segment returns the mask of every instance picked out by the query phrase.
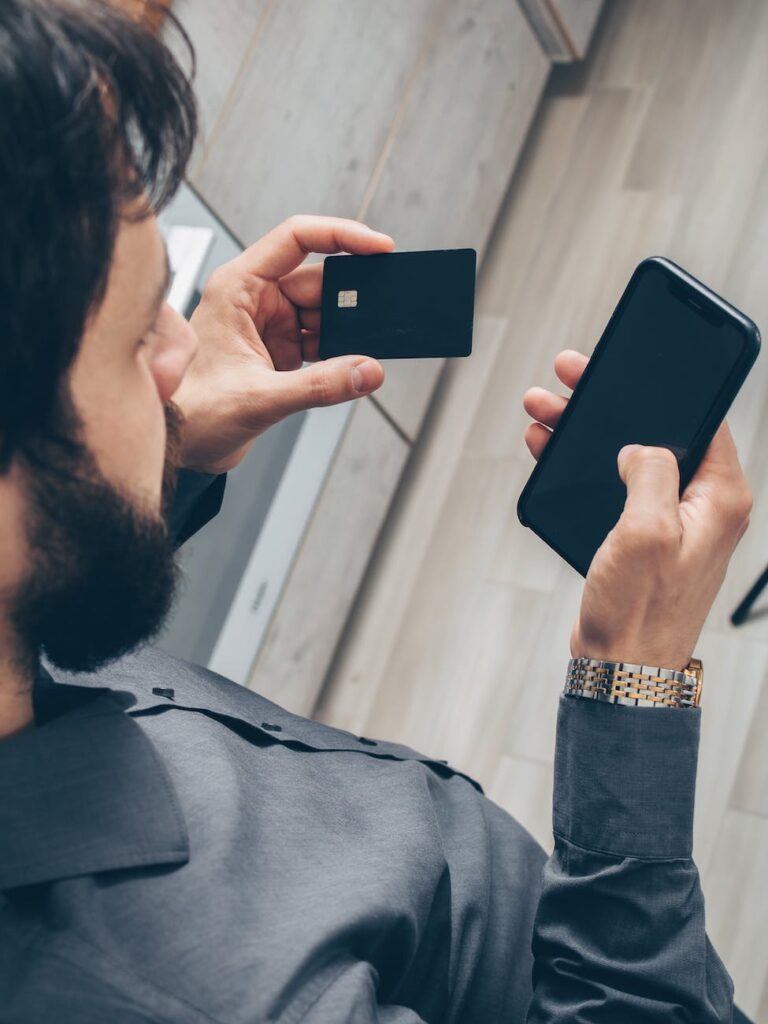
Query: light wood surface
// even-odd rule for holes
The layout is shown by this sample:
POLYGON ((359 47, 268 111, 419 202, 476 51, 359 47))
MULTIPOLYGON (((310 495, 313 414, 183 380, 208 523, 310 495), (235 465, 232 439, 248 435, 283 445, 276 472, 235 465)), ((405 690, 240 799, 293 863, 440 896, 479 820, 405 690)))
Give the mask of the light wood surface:
MULTIPOLYGON (((177 11, 199 50, 198 88, 205 131, 190 171, 193 185, 239 239, 247 243, 287 216, 302 211, 357 217, 393 234, 400 248, 475 246, 482 254, 550 68, 517 4, 504 0, 377 0, 377 4, 337 0, 226 0, 220 8, 203 0, 178 0, 177 11)), ((295 711, 311 711, 415 437, 419 431, 444 364, 438 360, 389 365, 387 383, 349 423, 248 682, 295 711)))
MULTIPOLYGON (((400 249, 471 247, 477 250, 480 263, 506 187, 524 141, 550 68, 517 4, 490 0, 446 0, 442 6, 442 17, 425 46, 398 115, 382 161, 371 184, 372 193, 359 212, 363 218, 393 235, 400 249)), ((375 398, 411 440, 416 438, 444 364, 435 360, 389 361, 386 381, 375 398)))
POLYGON ((291 213, 306 212, 353 217, 357 214, 422 49, 433 33, 439 0, 382 0, 374 4, 350 4, 342 0, 283 0, 270 6, 267 19, 248 52, 193 175, 194 183, 225 222, 234 226, 245 242, 253 241, 291 213))
POLYGON ((338 623, 345 621, 369 556, 409 452, 409 447, 367 398, 355 406, 324 489, 295 558, 278 611, 270 622, 247 685, 298 714, 311 714, 338 637, 338 623))
POLYGON ((428 423, 401 483, 398 499, 386 525, 366 576, 369 586, 363 587, 355 602, 354 612, 348 625, 348 641, 339 647, 338 658, 330 673, 336 684, 326 691, 324 712, 344 728, 360 734, 387 671, 385 661, 369 657, 372 649, 391 650, 398 633, 408 600, 437 521, 446 503, 448 491, 473 416, 491 373, 507 324, 503 318, 480 317, 475 328, 474 354, 471 359, 452 362, 447 383, 430 413, 428 423), (437 457, 431 455, 435 444, 439 446, 437 457))
MULTIPOLYGON (((768 323, 768 147, 763 98, 768 92, 768 6, 758 0, 697 0, 695 18, 683 0, 613 0, 600 24, 587 65, 558 69, 551 82, 487 255, 478 297, 478 312, 500 327, 490 366, 451 365, 416 450, 413 470, 395 505, 360 598, 327 679, 317 716, 365 735, 394 738, 449 760, 480 779, 490 793, 547 843, 556 701, 568 656, 568 634, 579 603, 582 579, 517 523, 514 504, 532 465, 523 443, 522 393, 534 382, 562 390, 554 376, 551 359, 565 345, 590 353, 634 265, 648 254, 667 254, 743 308, 765 328, 768 323)), ((738 1003, 759 1024, 768 1022, 768 802, 768 614, 733 630, 729 613, 768 560, 768 357, 763 354, 729 418, 756 496, 752 526, 739 547, 699 645, 707 670, 694 847, 707 894, 709 933, 735 979, 738 1003)))
MULTIPOLYGON (((200 132, 190 167, 190 177, 194 182, 196 169, 204 158, 208 145, 212 142, 217 121, 224 112, 228 101, 243 71, 248 65, 248 56, 257 44, 275 0, 218 0, 214 3, 204 3, 199 0, 174 0, 173 12, 183 26, 195 50, 196 68, 194 83, 199 110, 200 132)), ((170 30, 165 34, 174 51, 186 61, 186 53, 175 31, 170 30)))

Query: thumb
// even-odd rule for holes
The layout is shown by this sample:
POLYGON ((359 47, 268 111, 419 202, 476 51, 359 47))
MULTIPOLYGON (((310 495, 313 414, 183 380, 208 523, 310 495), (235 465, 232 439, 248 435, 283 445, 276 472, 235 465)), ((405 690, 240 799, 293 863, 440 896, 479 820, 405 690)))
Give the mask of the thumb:
POLYGON ((272 399, 275 413, 278 418, 297 412, 317 407, 329 406, 362 397, 378 389, 384 381, 384 369, 376 359, 358 355, 337 357, 312 363, 296 370, 276 372, 273 376, 273 392, 272 399))
POLYGON ((625 512, 630 512, 644 518, 657 519, 660 514, 677 521, 679 515, 679 490, 680 480, 677 459, 669 449, 635 444, 623 447, 618 456, 618 468, 620 476, 627 488, 627 498, 625 504, 625 512))

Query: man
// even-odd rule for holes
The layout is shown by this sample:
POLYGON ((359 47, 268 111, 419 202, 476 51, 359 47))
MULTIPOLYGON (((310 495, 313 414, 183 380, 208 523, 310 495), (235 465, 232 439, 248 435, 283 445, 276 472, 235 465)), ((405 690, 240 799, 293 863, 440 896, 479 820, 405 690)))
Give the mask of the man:
MULTIPOLYGON (((732 993, 728 976, 705 936, 703 900, 690 849, 700 710, 686 705, 646 709, 564 695, 560 703, 554 813, 556 848, 549 861, 529 835, 458 772, 402 746, 360 738, 298 718, 204 669, 172 659, 147 646, 170 606, 176 577, 172 550, 218 510, 226 471, 236 465, 261 431, 293 411, 370 394, 384 379, 380 364, 360 356, 316 363, 321 267, 301 265, 307 252, 387 252, 393 240, 352 221, 301 216, 284 223, 214 275, 189 326, 164 303, 167 265, 154 214, 180 181, 194 138, 194 105, 185 79, 164 46, 105 6, 56 0, 4 0, 0 13, 0 594, 0 1021, 99 1024, 234 1022, 581 1022, 731 1021, 732 993)), ((748 517, 751 498, 729 434, 723 426, 681 502, 675 458, 664 449, 623 449, 617 466, 629 490, 625 512, 594 560, 571 639, 571 655, 684 670, 748 517)), ((528 447, 539 456, 566 401, 540 388, 526 393, 528 447)), ((587 359, 564 351, 554 365, 565 386, 575 387, 587 359)))

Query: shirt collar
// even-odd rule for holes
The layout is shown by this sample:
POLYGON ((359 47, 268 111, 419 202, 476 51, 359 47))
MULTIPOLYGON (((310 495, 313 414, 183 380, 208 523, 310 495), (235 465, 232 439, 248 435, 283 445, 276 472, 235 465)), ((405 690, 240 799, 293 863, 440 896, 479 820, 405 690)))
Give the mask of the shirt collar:
POLYGON ((190 858, 186 826, 168 772, 153 744, 125 710, 136 700, 130 693, 55 683, 41 665, 33 692, 37 726, 0 742, 0 890, 115 869, 162 864, 182 864, 190 858))

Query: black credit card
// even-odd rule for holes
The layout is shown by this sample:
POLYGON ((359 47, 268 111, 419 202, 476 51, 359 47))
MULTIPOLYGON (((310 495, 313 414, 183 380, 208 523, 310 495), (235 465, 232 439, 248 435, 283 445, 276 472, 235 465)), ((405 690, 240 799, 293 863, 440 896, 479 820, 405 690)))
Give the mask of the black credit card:
POLYGON ((348 354, 362 354, 380 358, 433 358, 467 356, 471 353, 473 324, 476 265, 476 250, 461 249, 330 256, 324 262, 319 355, 321 359, 348 354))

